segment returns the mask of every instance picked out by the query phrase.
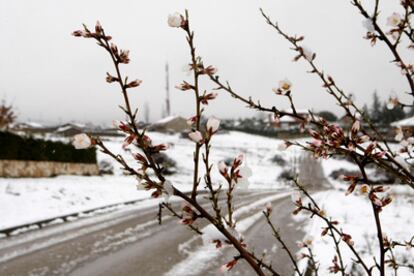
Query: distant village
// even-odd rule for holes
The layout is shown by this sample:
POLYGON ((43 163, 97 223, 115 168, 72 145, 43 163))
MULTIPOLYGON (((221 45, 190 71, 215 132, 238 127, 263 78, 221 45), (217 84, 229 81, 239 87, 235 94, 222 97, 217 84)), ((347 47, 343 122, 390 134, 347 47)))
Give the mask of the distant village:
MULTIPOLYGON (((221 131, 238 131, 265 136, 285 139, 303 137, 309 136, 306 130, 305 131, 301 122, 289 117, 283 117, 276 121, 270 116, 268 117, 258 117, 221 120, 221 131)), ((56 137, 69 138, 77 134, 86 133, 96 136, 106 136, 110 137, 123 136, 123 134, 114 126, 109 127, 95 126, 91 124, 71 123, 67 123, 59 125, 49 126, 33 122, 18 122, 10 125, 8 130, 14 133, 22 135, 27 135, 40 138, 56 137)), ((137 123, 138 128, 165 133, 181 133, 185 134, 191 130, 185 117, 171 115, 153 123, 147 123, 141 122, 137 123)), ((407 133, 414 133, 414 115, 400 120, 395 121, 385 126, 379 128, 384 136, 388 138, 388 140, 392 140, 395 135, 395 129, 400 128, 407 133)), ((329 114, 326 119, 332 123, 335 123, 347 130, 352 124, 346 116, 336 119, 329 114)), ((298 114, 303 116, 309 114, 307 110, 297 110, 298 114)))

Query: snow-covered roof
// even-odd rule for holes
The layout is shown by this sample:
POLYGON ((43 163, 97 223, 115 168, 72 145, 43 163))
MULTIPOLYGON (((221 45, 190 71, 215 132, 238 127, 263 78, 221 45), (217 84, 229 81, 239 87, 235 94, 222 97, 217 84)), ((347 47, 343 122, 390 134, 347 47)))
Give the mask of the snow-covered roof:
POLYGON ((412 117, 411 117, 404 119, 391 123, 391 126, 398 127, 407 127, 414 126, 414 116, 412 117))
MULTIPOLYGON (((309 110, 307 109, 296 109, 296 112, 299 114, 308 114, 309 112, 309 110)), ((285 109, 281 111, 284 111, 282 112, 293 113, 293 111, 290 107, 289 109, 285 109)))
POLYGON ((63 126, 58 128, 56 131, 57 132, 63 132, 73 128, 73 126, 69 125, 65 126, 63 126))
MULTIPOLYGON (((290 116, 283 116, 280 120, 281 123, 290 123, 297 122, 297 119, 294 118, 290 116)), ((306 109, 296 109, 296 113, 300 115, 305 115, 309 114, 309 111, 306 109)), ((293 113, 293 110, 291 109, 286 109, 282 112, 293 113)))
POLYGON ((41 124, 36 122, 26 122, 27 125, 34 128, 40 128, 45 127, 41 124))
POLYGON ((168 116, 164 118, 163 118, 153 124, 156 125, 165 124, 175 120, 177 119, 181 119, 185 120, 185 119, 179 116, 173 115, 169 116, 168 116))
POLYGON ((23 122, 15 123, 14 126, 17 127, 22 127, 20 128, 24 127, 37 128, 41 128, 45 127, 41 124, 36 122, 27 121, 29 122, 23 122))

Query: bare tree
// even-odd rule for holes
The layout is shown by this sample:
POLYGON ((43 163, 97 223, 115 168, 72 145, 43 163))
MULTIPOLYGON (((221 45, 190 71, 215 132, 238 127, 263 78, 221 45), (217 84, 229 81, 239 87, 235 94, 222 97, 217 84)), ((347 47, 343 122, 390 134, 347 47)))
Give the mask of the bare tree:
POLYGON ((0 130, 8 130, 10 125, 14 122, 15 122, 16 116, 11 105, 7 105, 4 100, 3 100, 0 105, 0 130))

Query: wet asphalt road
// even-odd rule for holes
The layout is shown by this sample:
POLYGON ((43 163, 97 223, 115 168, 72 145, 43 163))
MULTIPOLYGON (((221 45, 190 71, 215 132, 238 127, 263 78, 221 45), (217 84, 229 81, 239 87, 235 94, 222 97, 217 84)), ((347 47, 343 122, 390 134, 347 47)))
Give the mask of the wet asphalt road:
MULTIPOLYGON (((78 220, 26 233, 13 237, 0 240, 0 275, 115 275, 119 276, 138 275, 163 275, 168 272, 172 275, 221 275, 219 268, 233 257, 235 252, 230 249, 224 249, 221 254, 209 259, 193 271, 191 267, 184 273, 175 274, 173 269, 176 265, 184 262, 203 245, 201 239, 182 225, 177 223, 177 219, 170 216, 165 211, 162 225, 158 225, 156 215, 159 208, 137 209, 131 207, 78 220), (184 243, 187 248, 182 248, 184 243)), ((267 258, 281 275, 292 275, 292 269, 286 255, 279 247, 273 247, 277 242, 272 236, 270 230, 262 216, 244 233, 248 246, 252 246, 257 254, 267 250, 267 258)), ((304 236, 299 226, 290 216, 293 208, 290 197, 286 196, 273 202, 274 210, 272 214, 272 219, 290 247, 295 248, 295 242, 304 236)), ((276 191, 249 191, 237 195, 236 200, 238 207, 247 206, 264 197, 275 195, 276 191)), ((249 266, 242 262, 230 273, 236 275, 255 275, 249 266)), ((256 215, 263 209, 263 204, 240 216, 240 220, 256 215)), ((174 205, 179 206, 179 202, 174 205)))

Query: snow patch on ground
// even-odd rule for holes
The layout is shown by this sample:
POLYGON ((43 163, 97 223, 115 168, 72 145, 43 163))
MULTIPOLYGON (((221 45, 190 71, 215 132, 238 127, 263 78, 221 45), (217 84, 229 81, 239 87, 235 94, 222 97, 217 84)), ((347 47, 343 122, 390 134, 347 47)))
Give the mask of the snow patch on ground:
MULTIPOLYGON (((328 191, 316 193, 314 197, 316 201, 327 214, 330 217, 340 222, 339 228, 343 228, 344 232, 351 235, 354 241, 356 250, 361 253, 364 260, 369 266, 373 265, 373 255, 379 261, 378 251, 379 247, 376 235, 376 227, 372 212, 372 208, 367 196, 356 194, 352 194, 346 197, 344 192, 340 191, 328 191)), ((400 186, 391 188, 390 193, 395 195, 392 203, 383 210, 380 214, 383 229, 383 233, 393 240, 402 242, 407 241, 414 235, 414 219, 411 212, 414 208, 414 191, 408 187, 400 186)), ((321 238, 322 227, 326 226, 322 220, 318 218, 311 219, 304 213, 297 218, 303 220, 305 229, 309 236, 313 238, 313 249, 320 264, 320 273, 324 274, 328 273, 328 269, 335 254, 335 250, 331 238, 327 235, 321 238)), ((407 264, 414 264, 414 249, 408 250, 404 248, 395 248, 395 252, 397 261, 403 261, 407 264)), ((354 258, 353 254, 345 244, 341 242, 340 246, 348 272, 351 273, 354 269, 351 264, 351 258, 354 258)), ((413 275, 413 272, 401 268, 398 275, 413 275)), ((374 275, 379 275, 376 269, 374 275)), ((391 269, 387 269, 391 276, 391 269)), ((301 262, 303 268, 306 264, 301 262)))

